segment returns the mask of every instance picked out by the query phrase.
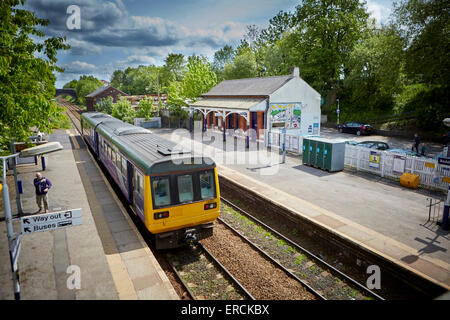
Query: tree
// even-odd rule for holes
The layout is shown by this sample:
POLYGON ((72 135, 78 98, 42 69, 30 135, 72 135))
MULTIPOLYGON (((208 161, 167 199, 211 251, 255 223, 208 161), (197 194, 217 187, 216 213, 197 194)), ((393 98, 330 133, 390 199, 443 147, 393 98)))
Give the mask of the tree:
POLYGON ((335 0, 331 1, 313 0, 304 0, 301 5, 297 6, 295 16, 296 25, 288 39, 294 52, 296 64, 302 71, 302 77, 322 94, 335 96, 340 87, 340 79, 345 77, 347 70, 347 65, 348 58, 354 46, 361 38, 367 25, 368 15, 363 3, 358 0, 335 0))
POLYGON ((290 30, 296 23, 295 15, 289 12, 280 11, 277 15, 269 20, 269 27, 265 29, 261 30, 261 36, 262 40, 266 42, 273 43, 280 39, 284 33, 290 30))
POLYGON ((136 117, 139 118, 144 118, 147 120, 157 115, 159 110, 158 106, 155 106, 152 99, 147 99, 139 100, 139 107, 137 112, 136 113, 136 117))
POLYGON ((236 56, 232 64, 227 64, 224 70, 223 75, 225 79, 234 79, 249 78, 256 77, 257 73, 257 66, 255 54, 250 50, 245 50, 247 51, 242 50, 240 54, 236 56))
POLYGON ((64 85, 63 88, 71 88, 75 89, 77 85, 78 81, 75 79, 72 80, 64 85))
POLYGON ((103 112, 111 115, 114 107, 113 99, 111 96, 107 96, 109 97, 103 98, 96 104, 95 109, 96 110, 100 112, 103 112))
POLYGON ((217 77, 212 68, 210 64, 205 57, 195 56, 197 55, 193 55, 188 58, 187 70, 186 70, 182 83, 182 95, 186 98, 195 101, 199 96, 208 91, 217 84, 217 77))
POLYGON ((418 82, 436 85, 445 85, 450 83, 450 2, 443 0, 405 0, 395 6, 395 13, 396 21, 404 31, 404 36, 408 43, 408 47, 406 51, 406 71, 411 78, 418 82))
POLYGON ((123 82, 124 78, 124 72, 121 70, 115 70, 113 73, 113 74, 110 81, 111 86, 118 89, 120 88, 123 82))
POLYGON ((103 87, 103 83, 98 79, 93 76, 88 76, 84 75, 80 77, 80 78, 75 89, 75 91, 77 95, 78 102, 82 105, 86 105, 85 97, 89 94, 102 87, 103 87))
POLYGON ((402 87, 402 71, 404 68, 404 57, 403 50, 404 42, 398 30, 391 26, 386 26, 380 29, 375 29, 368 33, 360 42, 356 44, 349 57, 348 64, 349 72, 347 76, 344 80, 344 85, 345 89, 352 93, 350 102, 354 109, 372 111, 384 111, 391 110, 394 105, 395 95, 401 91, 402 87))
POLYGON ((185 59, 183 54, 178 54, 170 53, 165 59, 165 68, 173 75, 173 79, 177 81, 179 81, 182 79, 184 70, 185 70, 185 59))
POLYGON ((122 97, 118 102, 114 104, 112 111, 112 116, 125 122, 127 122, 133 124, 135 116, 135 112, 131 106, 130 101, 122 97))
POLYGON ((0 15, 1 19, 0 32, 0 148, 6 149, 11 139, 24 140, 30 135, 33 127, 39 127, 42 132, 50 132, 52 126, 49 122, 49 118, 61 116, 61 110, 53 100, 55 92, 55 80, 54 71, 64 71, 56 65, 56 56, 58 50, 70 48, 65 43, 65 38, 59 37, 46 38, 41 28, 47 26, 50 21, 38 18, 33 12, 18 8, 24 5, 25 1, 14 0, 0 1, 0 15))

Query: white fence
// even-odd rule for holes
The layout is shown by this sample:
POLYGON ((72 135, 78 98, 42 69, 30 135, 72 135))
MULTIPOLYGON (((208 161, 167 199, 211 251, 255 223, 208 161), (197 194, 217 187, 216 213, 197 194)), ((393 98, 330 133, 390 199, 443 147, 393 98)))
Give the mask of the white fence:
POLYGON ((447 190, 449 186, 450 176, 450 166, 438 164, 438 161, 430 158, 422 158, 411 156, 395 154, 388 151, 383 151, 350 145, 347 144, 345 151, 345 165, 354 168, 358 171, 366 171, 384 177, 399 179, 403 172, 405 172, 419 175, 419 181, 420 185, 438 189, 447 190))
MULTIPOLYGON (((300 154, 302 154, 303 141, 303 137, 302 136, 286 134, 285 150, 293 152, 300 154)), ((274 131, 268 133, 268 145, 275 148, 279 148, 282 149, 283 143, 283 134, 280 132, 272 132, 274 131)))
MULTIPOLYGON (((377 150, 346 144, 345 149, 345 165, 358 171, 366 171, 383 177, 387 177, 397 179, 405 172, 419 175, 419 182, 421 186, 429 187, 444 190, 448 190, 450 183, 450 166, 439 164, 437 160, 397 154, 386 151, 377 150)), ((286 142, 285 146, 286 150, 300 154, 302 154, 303 141, 303 137, 286 134, 286 142)), ((283 139, 283 134, 279 132, 269 132, 268 137, 269 146, 282 149, 283 139)))

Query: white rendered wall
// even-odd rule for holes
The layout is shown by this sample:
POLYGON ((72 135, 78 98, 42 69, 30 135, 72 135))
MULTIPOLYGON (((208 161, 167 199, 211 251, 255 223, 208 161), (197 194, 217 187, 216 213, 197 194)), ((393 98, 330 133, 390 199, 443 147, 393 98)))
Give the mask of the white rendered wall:
MULTIPOLYGON (((269 105, 269 109, 267 112, 268 118, 270 118, 270 104, 277 103, 297 103, 301 102, 302 106, 301 126, 300 130, 290 130, 288 133, 305 135, 312 134, 320 135, 320 123, 321 117, 320 98, 321 100, 320 94, 299 77, 294 77, 283 86, 270 95, 269 105), (308 129, 311 125, 312 129, 310 133, 308 129), (314 123, 316 126, 316 130, 314 130, 314 123)), ((270 119, 268 119, 268 124, 267 128, 271 129, 270 119)))

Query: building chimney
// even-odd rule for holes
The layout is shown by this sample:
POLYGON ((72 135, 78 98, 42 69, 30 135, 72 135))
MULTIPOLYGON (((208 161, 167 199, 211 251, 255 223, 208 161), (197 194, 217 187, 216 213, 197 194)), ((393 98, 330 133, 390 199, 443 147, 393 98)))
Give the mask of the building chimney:
POLYGON ((299 72, 299 68, 295 66, 292 68, 292 69, 291 73, 293 77, 300 77, 299 72))

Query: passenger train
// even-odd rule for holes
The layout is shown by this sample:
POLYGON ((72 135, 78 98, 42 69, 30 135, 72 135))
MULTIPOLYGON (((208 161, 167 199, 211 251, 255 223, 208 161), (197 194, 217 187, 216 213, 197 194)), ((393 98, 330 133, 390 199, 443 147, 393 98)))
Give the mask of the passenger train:
POLYGON ((220 210, 220 193, 216 165, 210 158, 193 155, 190 151, 177 151, 176 144, 152 133, 146 129, 123 122, 109 115, 98 112, 86 112, 81 115, 81 125, 83 137, 95 155, 108 171, 136 214, 146 227, 155 237, 155 244, 157 249, 166 249, 178 247, 188 242, 203 239, 212 235, 214 221, 218 218, 220 210))

